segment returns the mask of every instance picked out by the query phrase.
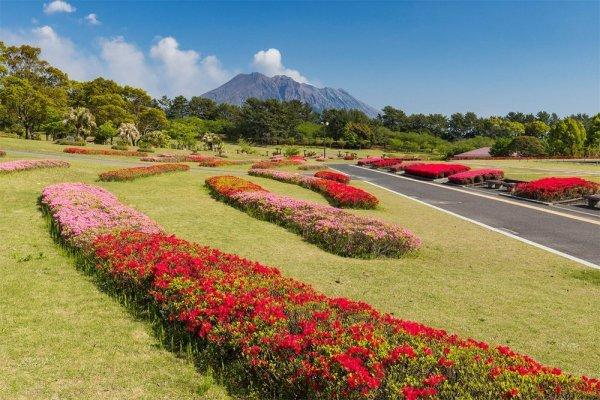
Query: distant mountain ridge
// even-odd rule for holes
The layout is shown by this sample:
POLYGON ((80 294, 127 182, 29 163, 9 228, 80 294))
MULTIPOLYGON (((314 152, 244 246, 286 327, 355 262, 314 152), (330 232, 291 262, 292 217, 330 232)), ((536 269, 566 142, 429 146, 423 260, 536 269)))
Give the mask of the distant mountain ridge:
POLYGON ((272 77, 268 77, 260 73, 255 72, 248 74, 239 74, 223 85, 202 95, 202 97, 209 98, 219 103, 227 103, 237 105, 243 104, 246 99, 254 97, 262 100, 273 99, 284 101, 298 100, 307 103, 316 111, 322 111, 326 109, 357 109, 362 111, 370 117, 376 117, 380 111, 355 98, 343 89, 319 88, 308 84, 300 83, 287 76, 279 75, 272 77))

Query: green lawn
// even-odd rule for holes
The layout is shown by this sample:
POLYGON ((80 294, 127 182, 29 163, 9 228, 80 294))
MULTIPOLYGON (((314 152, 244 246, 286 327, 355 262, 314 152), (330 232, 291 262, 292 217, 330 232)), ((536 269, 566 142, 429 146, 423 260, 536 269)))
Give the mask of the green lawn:
MULTIPOLYGON (((281 268, 285 274, 309 283, 328 295, 364 300, 380 310, 495 344, 507 344, 544 362, 577 374, 600 375, 600 354, 597 350, 600 328, 597 300, 600 296, 600 273, 591 269, 363 183, 354 183, 379 197, 382 205, 375 211, 351 211, 407 226, 422 238, 425 244, 417 254, 398 260, 352 260, 332 255, 278 226, 257 219, 211 198, 203 185, 204 179, 220 172, 194 167, 188 172, 141 179, 133 182, 96 182, 98 172, 137 163, 136 158, 71 156, 71 169, 42 170, 0 175, 0 371, 0 398, 115 398, 124 399, 177 398, 226 399, 225 390, 208 372, 196 370, 192 362, 163 349, 153 334, 150 324, 133 316, 114 299, 98 290, 90 278, 75 269, 74 262, 51 240, 48 229, 35 203, 44 185, 64 181, 82 181, 104 186, 125 202, 148 214, 167 230, 187 239, 206 244, 281 268)), ((321 195, 297 186, 253 177, 246 177, 276 192, 327 204, 321 195)), ((18 148, 61 152, 63 147, 37 142, 31 145, 24 141, 0 138, 0 148, 8 150, 6 160, 25 157, 10 150, 18 148)), ((236 174, 245 174, 245 166, 221 168, 236 174)))

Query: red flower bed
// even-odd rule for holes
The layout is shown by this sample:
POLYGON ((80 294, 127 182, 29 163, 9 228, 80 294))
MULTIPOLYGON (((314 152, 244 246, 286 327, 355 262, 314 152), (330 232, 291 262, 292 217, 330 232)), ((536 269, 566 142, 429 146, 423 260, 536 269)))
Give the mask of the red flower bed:
POLYGON ((138 178, 178 171, 187 171, 190 167, 184 164, 159 164, 146 167, 137 167, 121 169, 106 172, 99 174, 99 179, 102 181, 130 181, 138 178))
POLYGON ((313 177, 300 174, 266 169, 252 169, 247 172, 251 175, 273 179, 288 183, 296 184, 320 193, 324 196, 334 205, 339 207, 360 208, 370 209, 376 207, 379 201, 375 196, 361 189, 343 183, 311 176, 313 177))
POLYGON ((127 151, 107 149, 92 149, 81 147, 69 147, 64 149, 65 153, 75 154, 96 155, 104 155, 127 156, 136 156, 143 157, 147 156, 147 153, 136 151, 127 151))
POLYGON ((350 182, 351 178, 348 175, 341 173, 333 171, 319 171, 314 174, 315 177, 324 179, 331 180, 346 184, 350 182))
MULTIPOLYGON (((443 399, 462 398, 498 399, 518 396, 529 399, 545 399, 600 398, 600 380, 583 377, 578 378, 541 364, 504 346, 493 347, 472 339, 465 339, 438 329, 378 312, 367 304, 342 298, 331 298, 296 280, 282 276, 278 269, 161 233, 146 233, 139 231, 121 231, 115 226, 116 232, 102 233, 93 240, 91 250, 79 256, 96 269, 107 285, 132 297, 145 306, 151 304, 159 310, 158 314, 178 332, 182 326, 199 339, 197 344, 213 357, 214 364, 231 367, 246 386, 269 398, 296 399, 424 399, 433 396, 443 399)), ((72 231, 72 218, 65 216, 60 222, 60 233, 72 231)), ((123 206, 113 199, 103 211, 116 215, 123 206)), ((82 196, 94 208, 93 192, 82 196)), ((78 249, 76 242, 66 242, 78 249)))
POLYGON ((434 179, 446 177, 461 172, 470 170, 470 167, 464 165, 458 164, 428 163, 424 163, 420 164, 414 164, 406 167, 405 170, 406 173, 422 177, 434 179))
POLYGON ((467 184, 480 183, 486 180, 491 179, 502 179, 504 176, 504 172, 499 169, 479 169, 475 170, 471 170, 451 175, 448 178, 449 181, 456 184, 467 184))
POLYGON ((549 177, 525 183, 520 183, 516 185, 514 193, 517 196, 543 201, 557 201, 569 199, 579 198, 585 195, 593 194, 600 191, 600 184, 575 177, 569 177, 565 178, 559 177, 549 177))

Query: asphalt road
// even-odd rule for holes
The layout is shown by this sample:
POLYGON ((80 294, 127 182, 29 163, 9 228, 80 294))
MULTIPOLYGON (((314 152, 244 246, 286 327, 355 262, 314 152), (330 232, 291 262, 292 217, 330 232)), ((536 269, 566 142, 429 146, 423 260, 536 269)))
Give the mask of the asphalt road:
MULTIPOLYGON (((600 225, 597 218, 562 215, 546 212, 553 208, 543 205, 532 207, 532 203, 526 202, 529 207, 524 207, 519 200, 507 202, 479 196, 463 191, 451 190, 441 184, 432 185, 421 181, 387 174, 351 165, 334 165, 333 168, 348 174, 357 179, 364 180, 431 205, 473 220, 488 226, 590 263, 600 269, 600 225)), ((555 211, 567 214, 562 210, 555 211)))

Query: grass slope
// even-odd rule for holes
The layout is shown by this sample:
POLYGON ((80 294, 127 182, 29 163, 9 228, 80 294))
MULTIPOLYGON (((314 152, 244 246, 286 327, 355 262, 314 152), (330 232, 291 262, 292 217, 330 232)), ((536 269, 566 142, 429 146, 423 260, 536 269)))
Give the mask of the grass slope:
MULTIPOLYGON (((137 162, 119 157, 95 159, 72 156, 71 170, 40 170, 0 176, 0 238, 0 375, 6 377, 0 384, 0 398, 171 398, 227 399, 224 388, 214 382, 209 373, 197 372, 190 361, 179 359, 159 345, 148 323, 137 320, 115 300, 98 290, 90 279, 75 269, 74 264, 53 242, 35 202, 43 187, 57 181, 82 181, 101 185, 159 222, 168 232, 281 268, 285 274, 309 283, 327 294, 368 301, 380 310, 493 343, 507 344, 542 361, 574 373, 600 376, 600 353, 596 352, 600 322, 595 299, 600 298, 600 274, 577 264, 371 186, 354 182, 380 198, 382 206, 372 211, 352 211, 407 226, 425 241, 420 253, 398 260, 352 260, 329 254, 280 227, 253 218, 211 198, 203 185, 204 178, 220 173, 214 169, 193 167, 190 173, 146 178, 131 182, 96 182, 98 172, 137 162)), ((271 180, 246 177, 275 192, 327 204, 321 196, 303 188, 271 180)), ((0 138, 0 147, 9 150, 5 160, 15 158, 10 143, 0 138)), ((225 167, 230 173, 245 174, 245 167, 225 167)))

